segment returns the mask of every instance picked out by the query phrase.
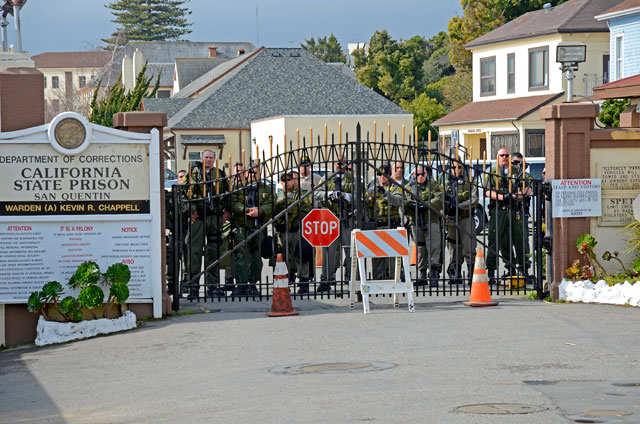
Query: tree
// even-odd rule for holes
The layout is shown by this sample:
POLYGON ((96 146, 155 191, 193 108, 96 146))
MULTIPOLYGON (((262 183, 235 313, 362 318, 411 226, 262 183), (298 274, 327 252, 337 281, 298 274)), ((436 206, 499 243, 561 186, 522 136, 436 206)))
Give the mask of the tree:
POLYGON ((431 131, 433 140, 437 138, 437 132, 430 124, 446 114, 446 108, 435 99, 429 97, 424 92, 412 101, 402 100, 400 104, 403 108, 414 115, 413 121, 414 127, 418 127, 418 138, 423 140, 428 138, 428 132, 431 131))
POLYGON ((455 69, 451 64, 449 56, 450 45, 447 33, 441 30, 438 34, 427 40, 427 47, 426 54, 427 58, 424 63, 423 68, 424 76, 423 83, 424 87, 438 81, 445 76, 451 75, 455 73, 455 69))
POLYGON ((153 79, 153 75, 148 78, 145 75, 147 64, 146 62, 136 78, 136 83, 134 87, 131 91, 125 93, 125 89, 121 82, 121 74, 113 86, 109 90, 109 94, 107 97, 99 98, 100 89, 102 81, 101 79, 94 91, 91 103, 91 113, 88 118, 89 122, 109 127, 113 127, 113 116, 115 113, 128 111, 141 111, 142 97, 155 97, 159 85, 160 75, 157 77, 154 88, 148 93, 151 80, 153 79))
POLYGON ((386 30, 375 31, 371 38, 367 49, 363 48, 354 51, 354 64, 356 76, 362 84, 371 88, 397 104, 402 100, 412 100, 423 90, 423 78, 424 74, 423 65, 426 58, 426 41, 423 37, 415 36, 408 40, 392 40, 386 30))
POLYGON ((620 124, 619 119, 620 113, 623 112, 630 103, 630 99, 608 99, 603 102, 601 110, 599 117, 599 121, 604 125, 608 127, 619 127, 620 124))
POLYGON ((327 38, 326 36, 321 38, 319 37, 317 41, 312 37, 307 40, 305 44, 301 44, 302 48, 308 51, 321 60, 330 63, 336 63, 338 62, 347 63, 347 56, 342 52, 342 47, 335 37, 333 33, 327 38))
POLYGON ((460 0, 464 14, 463 17, 453 17, 448 24, 448 31, 451 48, 449 55, 452 63, 456 70, 471 71, 471 52, 464 48, 465 44, 518 17, 527 12, 541 9, 544 3, 551 3, 552 7, 562 3, 566 0, 460 0))
POLYGON ((193 12, 182 6, 190 0, 116 0, 106 5, 115 17, 112 21, 119 26, 109 39, 102 39, 107 45, 107 49, 112 49, 119 44, 124 44, 120 41, 124 37, 129 41, 177 41, 182 36, 192 32, 188 27, 193 25, 187 21, 187 16, 193 12))

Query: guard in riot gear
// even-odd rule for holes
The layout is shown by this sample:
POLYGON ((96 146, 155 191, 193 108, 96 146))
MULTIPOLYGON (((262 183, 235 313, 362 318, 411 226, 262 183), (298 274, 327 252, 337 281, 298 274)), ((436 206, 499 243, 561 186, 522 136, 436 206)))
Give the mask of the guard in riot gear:
POLYGON ((326 206, 340 219, 340 237, 334 241, 331 245, 323 249, 323 262, 321 278, 321 282, 316 290, 319 292, 328 292, 331 288, 330 283, 335 281, 337 269, 340 263, 340 245, 345 249, 345 259, 343 279, 347 281, 350 279, 350 268, 349 264, 350 246, 350 238, 353 225, 352 209, 353 177, 349 163, 341 155, 335 165, 336 173, 333 177, 327 181, 327 193, 326 206))
MULTIPOLYGON (((403 196, 403 188, 390 183, 391 173, 391 167, 387 164, 383 164, 377 170, 377 178, 370 182, 368 186, 366 202, 369 220, 374 223, 377 229, 383 229, 396 228, 401 224, 400 217, 400 209, 404 203, 403 196)), ((391 267, 393 262, 391 258, 372 258, 373 280, 385 280, 391 278, 391 267)))
POLYGON ((466 260, 467 270, 467 276, 470 284, 475 262, 475 251, 477 242, 475 236, 474 210, 478 202, 478 193, 476 185, 471 181, 469 172, 465 172, 465 167, 460 160, 451 160, 449 169, 451 173, 443 174, 442 181, 444 196, 444 210, 446 217, 445 223, 447 248, 449 252, 449 264, 447 268, 447 273, 450 279, 450 284, 457 284, 462 283, 462 264, 466 260))
POLYGON ((297 274, 299 279, 298 294, 306 294, 309 290, 309 267, 301 266, 305 262, 310 262, 313 255, 313 248, 301 235, 301 220, 312 210, 312 201, 310 195, 294 206, 290 206, 304 195, 299 188, 299 174, 295 171, 288 171, 281 174, 281 182, 283 189, 276 200, 274 216, 287 208, 287 212, 277 219, 273 225, 278 239, 278 247, 279 253, 285 253, 285 259, 289 273, 290 282, 294 282, 297 274))
POLYGON ((412 235, 416 246, 418 275, 416 285, 424 285, 427 281, 427 272, 431 287, 437 287, 441 269, 440 255, 441 251, 441 230, 440 217, 438 213, 441 209, 443 204, 442 186, 433 178, 429 167, 417 164, 415 172, 415 180, 409 183, 405 188, 405 212, 412 220, 412 235))
MULTIPOLYGON (((235 166, 236 177, 231 196, 231 207, 233 227, 232 238, 234 244, 238 244, 259 229, 262 224, 270 219, 273 208, 273 188, 260 179, 260 166, 253 167, 246 171, 241 163, 235 166)), ((260 294, 255 284, 261 279, 262 270, 261 245, 267 235, 265 229, 234 253, 232 262, 237 285, 233 290, 233 295, 249 295, 256 296, 260 294)))
MULTIPOLYGON (((205 259, 204 265, 205 269, 210 264, 217 260, 224 252, 221 247, 223 223, 229 219, 230 212, 227 203, 228 186, 226 181, 212 182, 217 178, 224 179, 225 175, 224 170, 214 169, 214 153, 210 150, 204 150, 201 155, 201 162, 197 162, 189 174, 188 178, 189 188, 187 192, 188 200, 183 203, 186 212, 190 213, 191 217, 188 234, 185 241, 189 259, 188 270, 190 280, 194 278, 201 272, 203 254, 205 259)), ((224 291, 219 288, 220 276, 219 267, 215 267, 205 272, 205 284, 207 288, 206 296, 216 297, 225 296, 224 291)), ((190 287, 188 299, 192 300, 198 298, 198 281, 193 281, 190 287)))
POLYGON ((524 198, 531 193, 530 181, 518 166, 509 163, 511 155, 506 147, 501 147, 498 151, 498 161, 491 169, 485 180, 485 196, 490 199, 489 208, 490 215, 488 236, 489 246, 486 263, 490 283, 495 283, 495 275, 498 263, 496 252, 499 251, 501 256, 508 266, 509 273, 513 275, 518 272, 513 266, 513 258, 524 273, 527 262, 526 256, 524 231, 527 231, 523 203, 524 198))

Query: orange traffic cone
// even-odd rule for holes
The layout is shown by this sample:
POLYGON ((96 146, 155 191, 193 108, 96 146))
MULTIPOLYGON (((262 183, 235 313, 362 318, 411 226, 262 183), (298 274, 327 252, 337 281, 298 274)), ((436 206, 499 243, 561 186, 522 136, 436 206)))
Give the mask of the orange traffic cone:
POLYGON ((482 249, 478 247, 476 256, 470 298, 469 302, 463 302, 467 306, 472 306, 476 307, 485 306, 496 306, 499 302, 492 301, 488 282, 488 278, 482 249))
POLYGON ((417 254, 416 247, 416 243, 413 243, 410 265, 416 265, 417 261, 417 254))
POLYGON ((293 308, 288 285, 288 274, 286 265, 283 260, 282 254, 277 254, 277 261, 274 268, 274 286, 271 311, 266 315, 272 317, 298 315, 299 313, 293 310, 293 308))

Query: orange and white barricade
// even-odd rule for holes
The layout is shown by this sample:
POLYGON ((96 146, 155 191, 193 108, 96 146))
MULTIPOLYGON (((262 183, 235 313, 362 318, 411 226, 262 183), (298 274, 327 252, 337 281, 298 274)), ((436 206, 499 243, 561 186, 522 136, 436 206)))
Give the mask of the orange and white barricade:
POLYGON ((410 277, 408 236, 405 228, 390 229, 365 231, 357 230, 352 230, 351 243, 352 260, 351 267, 351 279, 349 285, 349 306, 352 310, 355 306, 355 293, 358 287, 356 280, 356 267, 359 271, 360 277, 360 290, 362 294, 364 313, 370 313, 369 295, 393 293, 395 307, 399 307, 398 293, 407 293, 409 311, 414 312, 414 288, 410 277), (367 281, 365 267, 366 258, 388 258, 396 257, 394 280, 375 280, 367 281), (401 269, 404 265, 404 281, 401 280, 401 269))

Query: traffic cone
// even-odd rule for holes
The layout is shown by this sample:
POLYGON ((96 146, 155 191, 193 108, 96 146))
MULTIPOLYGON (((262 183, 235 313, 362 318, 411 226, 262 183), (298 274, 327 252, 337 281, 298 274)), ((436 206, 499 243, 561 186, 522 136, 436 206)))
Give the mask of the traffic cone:
POLYGON ((299 313, 293 310, 293 308, 288 283, 289 281, 287 268, 285 263, 284 263, 282 254, 278 254, 276 263, 274 269, 274 284, 271 311, 266 315, 272 317, 298 315, 299 313))
POLYGON ((410 265, 416 265, 417 261, 417 254, 416 243, 413 243, 410 265))
POLYGON ((472 306, 476 307, 485 306, 496 306, 499 302, 492 301, 488 282, 489 282, 482 249, 478 247, 476 256, 470 298, 469 302, 463 302, 467 306, 472 306))

